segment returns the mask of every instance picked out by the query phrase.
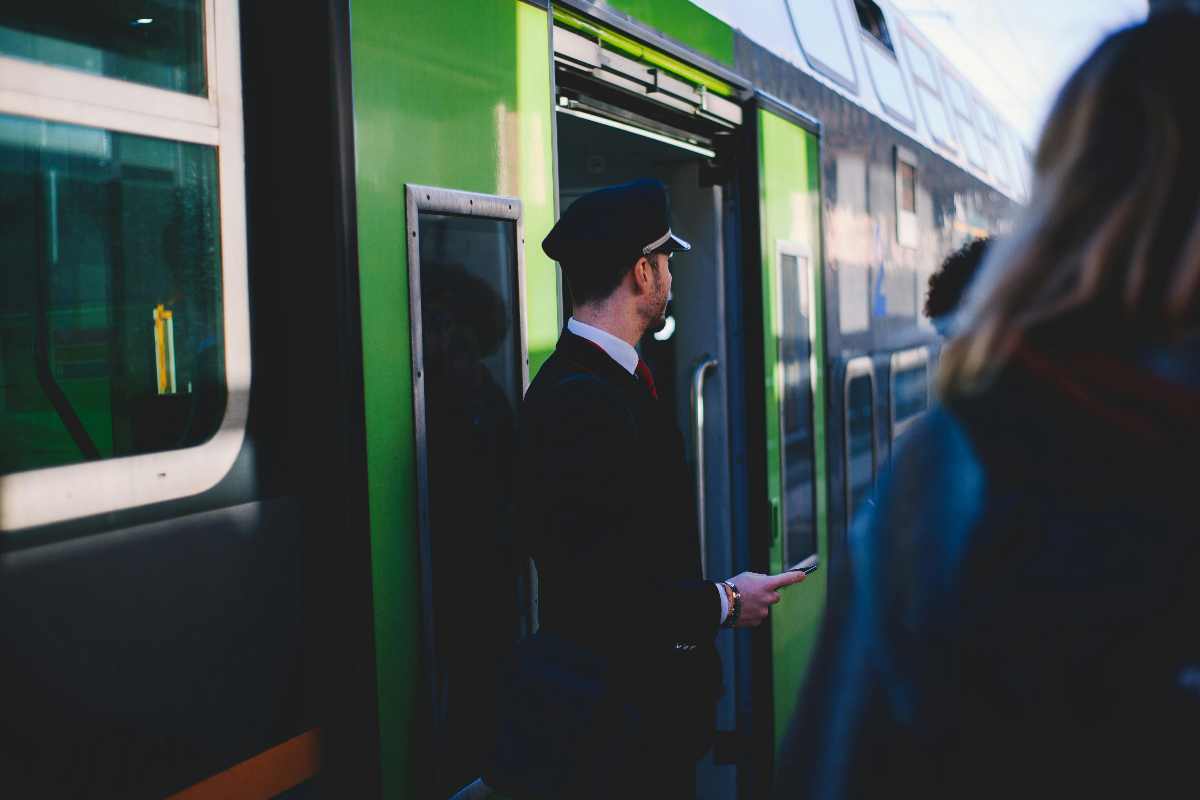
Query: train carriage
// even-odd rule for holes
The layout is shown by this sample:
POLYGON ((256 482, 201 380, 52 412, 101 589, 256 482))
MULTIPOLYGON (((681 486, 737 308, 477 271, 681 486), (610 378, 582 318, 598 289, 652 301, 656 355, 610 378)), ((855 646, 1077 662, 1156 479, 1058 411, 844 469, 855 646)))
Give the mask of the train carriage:
POLYGON ((569 293, 539 244, 561 209, 589 189, 649 174, 669 185, 675 225, 695 246, 676 260, 668 326, 640 346, 683 432, 694 475, 705 576, 779 570, 816 553, 823 566, 776 607, 768 629, 720 634, 726 680, 716 748, 698 765, 701 797, 760 797, 822 623, 844 590, 846 530, 898 437, 927 406, 939 339, 919 311, 927 275, 966 238, 1005 230, 1027 190, 1027 151, 981 97, 892 6, 867 0, 616 0, 304 3, 287 6, 217 0, 118 2, 83 13, 70 2, 13 0, 0 15, 0 629, 8 646, 0 665, 0 786, 14 796, 237 797, 442 796, 477 773, 495 664, 504 648, 538 625, 537 571, 511 544, 509 459, 517 403, 570 315, 569 293))

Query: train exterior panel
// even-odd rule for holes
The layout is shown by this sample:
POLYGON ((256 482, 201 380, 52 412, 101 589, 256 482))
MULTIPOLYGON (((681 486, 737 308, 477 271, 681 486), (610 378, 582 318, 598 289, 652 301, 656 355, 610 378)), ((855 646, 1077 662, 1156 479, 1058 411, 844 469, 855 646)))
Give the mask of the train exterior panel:
POLYGON ((671 330, 641 346, 677 416, 695 472, 707 577, 783 569, 815 552, 822 567, 777 606, 769 629, 720 635, 727 680, 717 747, 699 765, 702 797, 761 796, 821 627, 845 589, 847 530, 898 436, 928 404, 939 339, 919 311, 926 277, 965 238, 1005 230, 1026 190, 1025 150, 965 82, 890 5, 848 0, 678 0, 403 2, 338 0, 289 8, 286 29, 266 4, 179 0, 170 13, 125 19, 120 8, 81 19, 61 3, 16 2, 0 14, 0 243, 6 255, 0 287, 0 627, 12 653, 0 665, 0 785, 7 793, 46 796, 440 796, 472 775, 485 744, 486 696, 498 653, 537 624, 537 571, 510 548, 508 458, 519 395, 553 349, 570 304, 557 270, 539 248, 561 207, 593 187, 651 173, 669 184, 678 226, 697 246, 676 261, 671 330))
MULTIPOLYGON (((553 223, 555 207, 546 11, 523 3, 396 4, 389 2, 354 3, 351 43, 356 127, 358 231, 362 302, 365 404, 382 781, 385 796, 401 796, 423 767, 413 733, 427 721, 419 710, 428 699, 423 673, 421 564, 417 556, 417 478, 410 341, 410 308, 405 185, 411 183, 520 199, 524 208, 525 260, 530 369, 534 371, 553 349, 558 334, 556 270, 540 250, 540 239, 553 223)), ((471 486, 463 486, 462 502, 470 503, 471 486)))

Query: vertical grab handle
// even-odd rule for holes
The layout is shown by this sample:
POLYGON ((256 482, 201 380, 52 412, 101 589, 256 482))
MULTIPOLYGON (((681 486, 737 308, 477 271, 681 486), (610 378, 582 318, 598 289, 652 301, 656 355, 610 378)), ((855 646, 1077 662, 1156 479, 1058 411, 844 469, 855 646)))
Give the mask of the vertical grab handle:
POLYGON ((693 428, 693 438, 695 449, 694 470, 695 468, 697 525, 701 559, 702 577, 707 575, 705 495, 704 424, 704 412, 703 389, 707 373, 718 366, 719 361, 706 353, 698 359, 692 375, 690 400, 693 428))

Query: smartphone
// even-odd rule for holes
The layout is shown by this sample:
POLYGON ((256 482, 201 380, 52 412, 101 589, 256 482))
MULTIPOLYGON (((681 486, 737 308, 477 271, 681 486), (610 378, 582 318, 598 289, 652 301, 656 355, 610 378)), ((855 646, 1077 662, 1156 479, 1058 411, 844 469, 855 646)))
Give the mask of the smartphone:
POLYGON ((819 555, 813 554, 794 565, 785 571, 800 571, 806 574, 810 574, 818 569, 819 565, 819 555))

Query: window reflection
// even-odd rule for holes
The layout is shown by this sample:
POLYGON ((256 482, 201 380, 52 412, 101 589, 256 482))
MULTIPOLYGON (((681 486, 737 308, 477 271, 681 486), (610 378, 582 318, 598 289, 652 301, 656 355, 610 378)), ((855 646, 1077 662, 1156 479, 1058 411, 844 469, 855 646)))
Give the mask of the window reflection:
POLYGON ((897 424, 921 414, 928 407, 928 383, 926 367, 923 363, 915 367, 894 371, 893 376, 893 397, 894 418, 897 424))
POLYGON ((814 453, 810 364, 811 347, 809 321, 810 307, 808 295, 809 259, 790 254, 780 256, 780 322, 779 360, 782 379, 780 433, 782 442, 783 486, 784 559, 790 565, 816 552, 814 476, 814 453))
POLYGON ((850 507, 847 512, 848 521, 852 519, 854 511, 859 508, 873 487, 876 457, 875 452, 874 430, 875 424, 872 379, 867 375, 859 375, 849 380, 846 399, 847 451, 847 478, 849 486, 850 507))
POLYGON ((421 300, 430 548, 432 565, 438 765, 439 785, 447 793, 475 777, 493 730, 495 678, 499 659, 530 622, 522 614, 530 606, 523 568, 528 562, 517 557, 511 524, 511 467, 515 442, 515 412, 523 389, 514 222, 423 213, 419 217, 421 300))
POLYGON ((0 54, 195 95, 207 94, 204 55, 204 20, 202 0, 110 0, 106 2, 81 2, 77 0, 5 0, 0 11, 0 54))
POLYGON ((82 127, 0 115, 0 356, 0 474, 199 444, 211 437, 220 425, 226 399, 216 160, 213 148, 82 127))

